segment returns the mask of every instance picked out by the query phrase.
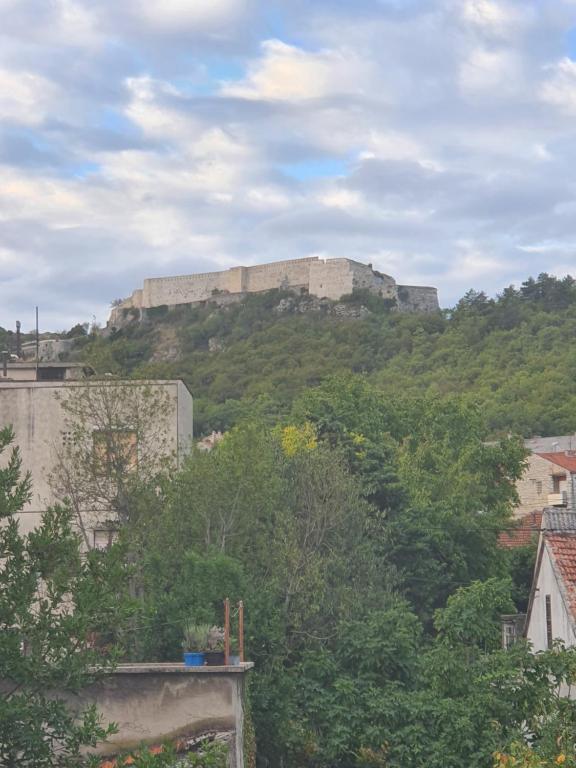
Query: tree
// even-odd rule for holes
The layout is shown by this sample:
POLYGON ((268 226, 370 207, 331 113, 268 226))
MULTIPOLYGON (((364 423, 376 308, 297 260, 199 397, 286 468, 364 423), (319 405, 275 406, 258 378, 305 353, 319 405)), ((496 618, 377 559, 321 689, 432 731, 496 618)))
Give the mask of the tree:
POLYGON ((138 511, 138 503, 160 489, 166 473, 175 466, 175 446, 170 445, 166 423, 171 406, 169 394, 159 387, 143 382, 102 381, 69 388, 58 394, 59 405, 65 413, 65 426, 67 438, 62 447, 54 449, 56 457, 56 467, 49 479, 56 496, 69 502, 87 549, 92 546, 88 531, 96 524, 125 525, 138 511))
MULTIPOLYGON (((20 534, 17 515, 30 496, 30 477, 21 475, 21 463, 18 448, 13 448, 0 470, 0 664, 0 765, 10 768, 67 768, 78 765, 82 748, 93 746, 115 731, 113 726, 102 724, 94 707, 79 713, 70 703, 70 696, 112 665, 116 656, 111 648, 107 653, 93 646, 94 632, 105 634, 120 623, 123 610, 122 590, 124 571, 116 550, 110 553, 92 552, 85 557, 81 556, 79 536, 74 531, 72 512, 62 506, 45 511, 39 529, 27 535, 20 534)), ((14 437, 10 427, 0 430, 0 456, 9 450, 14 437)))

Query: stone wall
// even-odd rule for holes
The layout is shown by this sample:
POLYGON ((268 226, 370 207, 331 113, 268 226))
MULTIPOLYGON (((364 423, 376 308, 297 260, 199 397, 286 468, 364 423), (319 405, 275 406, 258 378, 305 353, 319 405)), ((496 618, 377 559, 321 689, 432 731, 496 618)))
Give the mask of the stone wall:
POLYGON ((312 295, 337 300, 357 289, 368 290, 387 299, 396 299, 399 308, 408 311, 435 311, 439 308, 436 289, 427 287, 398 286, 392 277, 373 270, 372 266, 344 258, 321 260, 316 257, 312 257, 247 267, 236 267, 225 271, 174 277, 145 279, 143 290, 137 290, 116 308, 112 310, 108 326, 119 326, 123 324, 126 310, 138 310, 141 318, 143 310, 159 306, 173 306, 211 300, 220 293, 235 295, 277 289, 306 290, 312 295))
POLYGON ((308 289, 310 281, 310 265, 318 260, 314 258, 307 258, 273 263, 244 268, 245 274, 245 290, 249 292, 259 292, 274 289, 298 289, 303 288, 308 289))
POLYGON ((309 270, 309 294, 322 298, 326 298, 337 300, 342 296, 351 293, 353 289, 353 279, 348 260, 344 259, 331 259, 333 260, 322 261, 318 260, 311 264, 309 270))
POLYGON ((548 495, 554 493, 554 476, 566 478, 559 481, 559 492, 566 492, 568 509, 574 509, 573 491, 571 479, 571 472, 535 454, 531 454, 528 459, 526 468, 521 478, 516 484, 516 488, 519 498, 519 503, 514 510, 514 517, 521 517, 535 511, 540 511, 549 505, 548 495))
POLYGON ((214 272, 202 274, 163 278, 145 279, 141 307, 148 308, 165 305, 174 305, 206 300, 215 291, 221 291, 228 290, 228 272, 214 272))
POLYGON ((397 302, 398 310, 406 312, 424 312, 426 313, 438 311, 439 307, 437 289, 433 287, 403 286, 398 285, 397 290, 398 295, 397 302))

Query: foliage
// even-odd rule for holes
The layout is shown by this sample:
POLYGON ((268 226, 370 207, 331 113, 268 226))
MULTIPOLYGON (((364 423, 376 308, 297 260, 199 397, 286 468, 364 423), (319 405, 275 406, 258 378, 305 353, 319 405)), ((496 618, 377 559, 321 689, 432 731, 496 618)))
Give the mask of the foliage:
POLYGON ((576 333, 576 289, 572 278, 557 279, 545 274, 522 284, 519 288, 508 287, 495 300, 472 290, 450 312, 427 314, 388 312, 381 302, 367 316, 342 320, 320 312, 304 312, 305 298, 292 297, 296 307, 291 314, 274 311, 284 294, 274 291, 261 295, 253 294, 231 307, 183 306, 147 323, 134 323, 104 339, 95 337, 80 353, 101 374, 109 372, 142 376, 183 378, 195 396, 196 424, 200 432, 229 428, 263 405, 260 416, 266 415, 271 422, 288 413, 295 398, 332 375, 349 372, 366 374, 392 406, 398 397, 427 395, 442 398, 463 393, 481 406, 490 435, 502 436, 511 431, 524 436, 566 434, 576 431, 575 355, 565 344, 576 333), (152 362, 161 358, 164 336, 168 331, 176 336, 179 353, 174 361, 152 362), (210 352, 209 339, 218 338, 222 351, 210 352))
POLYGON ((182 646, 185 651, 205 651, 208 647, 208 639, 211 627, 207 624, 197 624, 192 621, 188 621, 184 626, 183 631, 183 641, 182 646))
MULTIPOLYGON (((168 622, 180 614, 181 606, 167 595, 194 592, 207 608, 204 621, 218 621, 216 594, 243 597, 247 611, 247 642, 250 658, 256 662, 251 694, 259 757, 271 765, 336 766, 415 763, 441 766, 442 749, 449 749, 448 766, 476 751, 485 762, 503 742, 491 731, 490 717, 516 723, 484 680, 487 658, 503 680, 516 674, 496 652, 499 611, 510 611, 510 581, 496 579, 508 569, 507 556, 495 547, 498 532, 508 521, 524 451, 514 440, 486 445, 480 411, 463 401, 401 403, 394 409, 366 379, 339 377, 304 395, 294 406, 292 419, 271 430, 259 420, 237 426, 210 452, 194 454, 168 489, 162 517, 162 537, 146 534, 144 552, 147 615, 168 622), (222 558, 204 595, 196 589, 197 579, 184 570, 191 557, 201 574, 216 557, 222 558), (455 657, 462 687, 445 688, 449 656, 455 657), (455 594, 432 626, 433 613, 459 585, 468 585, 475 579, 485 580, 455 594), (459 748, 454 736, 454 717, 470 735, 459 748), (235 565, 238 569, 237 593, 229 580, 235 565), (455 631, 470 622, 472 635, 455 631), (489 711, 488 726, 481 718, 489 711)), ((155 647, 160 659, 171 658, 176 652, 174 643, 155 647)), ((186 614, 201 618, 196 604, 186 614)))
MULTIPOLYGON (((46 511, 38 528, 27 536, 20 533, 17 515, 31 495, 30 478, 22 475, 19 451, 13 448, 0 468, 0 673, 0 764, 9 768, 32 768, 76 766, 83 748, 93 746, 114 731, 114 727, 103 725, 94 707, 78 712, 70 696, 115 662, 114 648, 105 651, 93 645, 94 632, 102 635, 115 630, 123 614, 122 594, 125 571, 118 550, 109 553, 91 552, 85 558, 81 555, 79 539, 74 529, 72 512, 61 506, 46 511)), ((0 454, 5 454, 14 439, 12 429, 7 427, 0 430, 0 454)))
POLYGON ((171 743, 167 743, 154 747, 143 747, 136 752, 105 762, 101 768, 121 768, 121 766, 129 766, 137 768, 225 768, 228 764, 228 746, 220 741, 204 742, 197 751, 178 755, 175 746, 171 743))

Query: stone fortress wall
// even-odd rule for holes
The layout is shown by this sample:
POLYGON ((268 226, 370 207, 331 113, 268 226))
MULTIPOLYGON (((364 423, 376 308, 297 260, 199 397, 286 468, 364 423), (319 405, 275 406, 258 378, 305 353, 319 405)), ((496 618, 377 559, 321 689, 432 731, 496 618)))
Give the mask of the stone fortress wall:
POLYGON ((317 297, 338 300, 343 296, 352 293, 354 289, 365 289, 386 299, 396 301, 398 310, 429 312, 439 309, 437 290, 431 287, 401 286, 391 277, 374 270, 372 266, 344 258, 323 260, 315 256, 248 267, 236 267, 223 271, 172 277, 144 279, 143 288, 135 290, 131 296, 112 310, 109 325, 121 324, 125 311, 131 309, 144 310, 161 306, 171 306, 206 301, 219 294, 243 294, 278 289, 286 289, 306 292, 317 297))

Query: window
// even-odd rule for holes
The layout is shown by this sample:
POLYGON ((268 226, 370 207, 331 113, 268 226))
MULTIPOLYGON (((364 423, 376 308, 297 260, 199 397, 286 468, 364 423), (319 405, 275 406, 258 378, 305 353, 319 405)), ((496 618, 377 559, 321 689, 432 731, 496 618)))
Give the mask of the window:
POLYGON ((503 623, 503 645, 504 649, 508 649, 515 643, 516 639, 516 628, 514 623, 503 623))
POLYGON ((541 495, 542 493, 542 481, 536 481, 536 491, 538 495, 541 495))
POLYGON ((565 474, 552 475, 553 487, 553 493, 560 493, 561 489, 559 484, 567 479, 565 474))
POLYGON ((65 379, 65 367, 39 367, 37 373, 37 381, 60 381, 65 379))
POLYGON ((510 614, 501 616, 502 636, 502 647, 505 649, 512 647, 522 635, 525 627, 526 614, 510 614))
POLYGON ((547 643, 547 648, 551 650, 553 641, 552 625, 551 599, 550 595, 546 595, 545 598, 546 623, 547 643))
POLYGON ((117 538, 117 533, 115 530, 102 528, 93 530, 93 545, 95 549, 106 550, 110 548, 117 538))
POLYGON ((136 432, 129 430, 98 430, 93 433, 93 453, 96 471, 100 474, 119 473, 133 471, 137 468, 138 457, 136 432))

